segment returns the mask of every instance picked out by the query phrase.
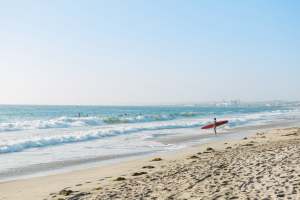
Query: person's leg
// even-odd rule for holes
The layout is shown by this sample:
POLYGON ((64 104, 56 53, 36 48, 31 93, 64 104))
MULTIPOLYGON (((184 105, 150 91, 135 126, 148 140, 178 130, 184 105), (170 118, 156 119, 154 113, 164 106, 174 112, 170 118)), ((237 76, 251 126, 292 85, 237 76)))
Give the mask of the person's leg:
POLYGON ((214 131, 216 135, 217 134, 216 129, 216 127, 214 127, 214 131))

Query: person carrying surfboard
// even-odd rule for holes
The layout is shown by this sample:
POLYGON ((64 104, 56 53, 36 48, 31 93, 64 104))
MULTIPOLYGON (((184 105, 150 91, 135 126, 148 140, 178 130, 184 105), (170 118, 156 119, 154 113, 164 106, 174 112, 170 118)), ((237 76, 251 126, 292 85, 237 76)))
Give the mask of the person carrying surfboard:
POLYGON ((217 135, 216 128, 218 126, 220 126, 224 124, 228 123, 228 120, 222 121, 217 122, 215 117, 214 119, 214 123, 201 127, 201 129, 205 129, 214 128, 215 135, 216 133, 217 135))
POLYGON ((216 118, 214 118, 214 133, 217 134, 216 129, 217 125, 216 118))

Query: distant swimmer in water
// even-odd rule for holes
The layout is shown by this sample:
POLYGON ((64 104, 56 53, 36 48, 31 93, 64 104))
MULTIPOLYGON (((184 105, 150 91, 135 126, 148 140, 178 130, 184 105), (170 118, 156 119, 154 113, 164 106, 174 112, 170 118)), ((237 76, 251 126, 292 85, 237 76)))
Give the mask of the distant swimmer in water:
POLYGON ((80 112, 78 116, 79 118, 80 116, 80 112))
POLYGON ((140 115, 142 115, 141 112, 140 115))
POLYGON ((88 117, 87 113, 86 116, 87 117, 88 117))
POLYGON ((214 118, 214 130, 215 134, 217 134, 216 129, 217 126, 216 122, 216 118, 214 118))
POLYGON ((121 116, 122 118, 122 115, 121 116))
POLYGON ((126 113, 125 114, 126 116, 126 113))

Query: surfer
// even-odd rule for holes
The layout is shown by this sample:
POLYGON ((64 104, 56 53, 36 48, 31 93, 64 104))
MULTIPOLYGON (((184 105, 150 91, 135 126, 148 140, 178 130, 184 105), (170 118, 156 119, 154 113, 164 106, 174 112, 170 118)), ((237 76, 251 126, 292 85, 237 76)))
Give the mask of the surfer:
POLYGON ((86 116, 87 117, 88 117, 87 113, 86 116))
POLYGON ((216 123, 216 118, 214 118, 214 133, 217 134, 216 130, 217 124, 216 125, 217 121, 216 123))
POLYGON ((78 116, 79 118, 80 116, 80 112, 78 116))

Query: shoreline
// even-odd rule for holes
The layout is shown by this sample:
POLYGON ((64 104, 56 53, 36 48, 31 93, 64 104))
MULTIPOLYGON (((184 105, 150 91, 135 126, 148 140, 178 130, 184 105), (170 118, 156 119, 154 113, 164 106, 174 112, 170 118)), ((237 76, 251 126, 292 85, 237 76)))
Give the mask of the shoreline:
POLYGON ((241 145, 247 145, 252 139, 256 143, 254 146, 264 145, 267 143, 275 143, 282 140, 287 141, 293 137, 294 139, 296 135, 286 136, 280 136, 282 135, 296 132, 300 135, 300 127, 290 127, 284 128, 261 131, 263 135, 253 135, 245 139, 239 139, 209 143, 194 146, 191 148, 174 153, 160 156, 163 161, 151 162, 149 161, 159 156, 154 156, 132 160, 100 167, 81 170, 67 173, 35 178, 12 181, 0 183, 0 200, 5 199, 55 199, 59 198, 68 199, 74 198, 89 199, 96 198, 99 193, 106 191, 114 190, 113 188, 119 187, 127 182, 131 182, 144 177, 154 176, 157 174, 164 173, 175 168, 177 165, 189 165, 194 161, 198 162, 198 160, 189 159, 190 156, 196 156, 205 159, 217 153, 226 153, 229 146, 233 149, 239 149, 250 148, 241 145), (68 196, 64 196, 56 194, 63 189, 77 191, 68 196), (146 171, 148 175, 143 175, 135 177, 131 175, 132 173, 146 171), (111 180, 119 177, 123 177, 130 180, 112 182, 111 180), (152 165, 156 168, 151 169, 142 169, 142 166, 152 165), (204 153, 208 148, 212 148, 216 152, 204 153), (92 191, 91 189, 101 187, 103 189, 92 191), (197 152, 203 152, 198 155, 197 152))

